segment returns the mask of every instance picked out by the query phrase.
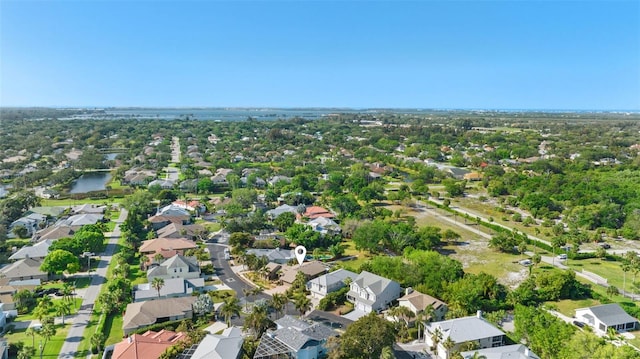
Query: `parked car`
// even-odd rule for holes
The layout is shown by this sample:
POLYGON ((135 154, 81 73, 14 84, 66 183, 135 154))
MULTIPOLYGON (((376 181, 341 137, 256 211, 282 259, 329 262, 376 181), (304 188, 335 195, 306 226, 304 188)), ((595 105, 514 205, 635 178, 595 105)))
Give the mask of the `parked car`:
POLYGON ((524 266, 528 266, 532 265, 532 261, 529 259, 523 259, 525 260, 520 260, 519 263, 520 264, 524 266))
POLYGON ((566 260, 567 258, 567 254, 561 254, 556 257, 561 260, 566 260))
POLYGON ((584 326, 584 323, 576 320, 575 321, 574 319, 573 324, 581 328, 585 327, 584 326))
POLYGON ((609 249, 612 247, 607 243, 601 243, 600 246, 605 249, 609 249))

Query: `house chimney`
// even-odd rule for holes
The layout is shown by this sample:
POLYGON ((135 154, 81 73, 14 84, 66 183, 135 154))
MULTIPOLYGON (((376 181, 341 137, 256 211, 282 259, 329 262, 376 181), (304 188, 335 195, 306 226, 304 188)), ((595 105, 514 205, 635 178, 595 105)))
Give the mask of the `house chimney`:
POLYGON ((524 352, 525 357, 528 358, 530 357, 530 349, 527 347, 525 347, 524 352))
POLYGON ((482 311, 480 310, 478 310, 476 314, 477 318, 480 318, 481 320, 482 316, 482 311))
POLYGON ((407 295, 413 293, 413 291, 414 291, 412 287, 407 287, 405 290, 405 295, 407 295))

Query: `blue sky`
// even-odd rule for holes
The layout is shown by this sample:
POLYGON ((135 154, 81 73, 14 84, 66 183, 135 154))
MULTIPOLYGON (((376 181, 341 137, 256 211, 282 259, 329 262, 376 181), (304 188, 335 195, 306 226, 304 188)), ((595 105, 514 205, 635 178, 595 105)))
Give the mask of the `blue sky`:
POLYGON ((14 1, 0 0, 0 106, 155 106, 328 107, 560 109, 640 110, 640 1, 414 1, 410 2, 388 1, 259 1, 14 1))

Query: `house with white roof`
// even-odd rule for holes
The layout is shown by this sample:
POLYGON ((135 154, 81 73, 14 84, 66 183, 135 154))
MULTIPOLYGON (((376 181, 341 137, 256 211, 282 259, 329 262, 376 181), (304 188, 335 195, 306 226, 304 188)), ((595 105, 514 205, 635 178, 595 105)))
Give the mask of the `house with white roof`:
POLYGON ((347 285, 347 282, 352 282, 359 276, 355 273, 344 269, 338 269, 338 270, 331 272, 311 280, 307 282, 306 286, 314 298, 322 299, 329 293, 336 291, 347 285))
POLYGON ((297 216, 297 207, 292 206, 287 204, 283 204, 271 210, 267 211, 266 212, 267 217, 271 219, 274 219, 284 213, 292 213, 297 216))
POLYGON ((601 335, 606 335, 611 327, 618 332, 634 331, 638 326, 638 320, 627 313, 616 303, 612 303, 596 306, 576 309, 576 316, 577 320, 581 321, 593 328, 594 332, 601 335))
POLYGON ((89 213, 91 214, 81 214, 73 215, 64 220, 59 221, 57 225, 63 226, 76 227, 80 227, 85 225, 89 225, 96 224, 104 220, 104 214, 89 213))
POLYGON ((540 359, 540 357, 534 353, 526 346, 522 344, 515 344, 498 347, 494 347, 470 351, 467 351, 460 353, 464 359, 482 358, 489 359, 540 359))
POLYGON ((240 359, 242 352, 242 346, 244 339, 243 334, 241 329, 236 327, 231 327, 226 329, 220 334, 207 334, 199 344, 191 356, 191 359, 240 359))
POLYGON ((277 248, 275 249, 250 249, 245 252, 248 254, 253 254, 257 257, 266 257, 268 261, 280 264, 285 264, 295 258, 294 250, 277 248))
POLYGON ((157 299, 190 296, 196 291, 203 289, 205 285, 204 278, 194 278, 190 279, 178 278, 169 278, 164 280, 164 284, 161 288, 158 296, 158 291, 152 287, 151 283, 143 283, 134 286, 133 292, 134 302, 157 299))
POLYGON ((337 234, 341 232, 341 227, 334 221, 330 218, 322 217, 317 217, 306 223, 306 224, 312 227, 314 231, 318 232, 322 234, 337 234))
POLYGON ((500 330, 484 319, 483 319, 480 310, 476 316, 472 316, 430 323, 425 326, 425 341, 428 346, 433 347, 434 345, 433 337, 436 332, 440 332, 440 339, 437 344, 437 357, 443 359, 448 359, 451 353, 458 351, 463 344, 470 342, 475 343, 478 349, 490 348, 503 346, 505 342, 505 334, 500 330), (455 344, 448 350, 444 345, 445 342, 450 340, 455 344))
POLYGON ((21 248, 9 257, 9 260, 18 260, 26 258, 38 259, 41 260, 45 258, 48 253, 49 248, 54 241, 52 240, 45 240, 35 244, 31 246, 26 246, 21 248))
POLYGON ((45 225, 47 221, 47 216, 37 213, 31 213, 16 220, 10 224, 8 229, 11 234, 13 229, 20 226, 24 227, 27 231, 27 236, 31 237, 40 227, 45 225))
POLYGON ((374 311, 379 311, 388 308, 391 302, 399 298, 401 293, 401 289, 400 284, 394 281, 363 270, 354 281, 350 285, 350 289, 347 295, 347 299, 354 304, 354 309, 367 313, 374 311))

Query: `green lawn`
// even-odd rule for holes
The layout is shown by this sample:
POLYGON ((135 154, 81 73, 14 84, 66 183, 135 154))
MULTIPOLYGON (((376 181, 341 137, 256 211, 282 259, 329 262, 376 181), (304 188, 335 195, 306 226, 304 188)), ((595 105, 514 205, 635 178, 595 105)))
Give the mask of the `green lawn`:
POLYGON ((105 345, 106 346, 114 344, 120 342, 124 336, 123 329, 123 317, 120 313, 116 315, 110 315, 106 317, 105 328, 105 332, 110 333, 106 340, 105 345))
POLYGON ((575 309, 593 306, 601 304, 598 300, 588 298, 586 299, 576 300, 572 300, 568 299, 555 302, 545 302, 545 306, 546 305, 563 314, 570 317, 575 317, 575 309))
MULTIPOLYGON (((624 273, 621 268, 619 262, 603 260, 595 258, 593 259, 571 260, 568 261, 568 265, 575 270, 579 272, 585 270, 596 274, 607 279, 608 284, 615 286, 622 291, 624 282, 624 273)), ((626 276, 626 290, 628 291, 632 290, 633 273, 627 271, 626 276)))
POLYGON ((130 265, 130 270, 128 278, 131 282, 132 285, 142 284, 143 283, 147 283, 147 279, 146 274, 147 273, 142 270, 141 270, 139 265, 130 265))
MULTIPOLYGON (((90 339, 91 335, 95 332, 100 315, 99 311, 94 311, 92 315, 89 320, 88 324, 84 331, 82 340, 79 344, 78 351, 75 355, 75 357, 80 358, 86 358, 90 350, 90 339)), ((92 357, 97 357, 96 355, 92 357)))
POLYGON ((340 243, 345 246, 345 250, 344 255, 346 257, 354 256, 358 258, 353 260, 343 261, 336 262, 344 268, 351 271, 358 272, 361 265, 372 257, 368 252, 355 249, 355 244, 351 241, 350 241, 340 243))
MULTIPOLYGON (((42 358, 57 358, 64 342, 71 324, 66 322, 64 326, 60 324, 56 326, 57 330, 56 335, 49 340, 44 347, 42 358)), ((31 346, 34 341, 31 336, 25 334, 26 329, 15 331, 5 334, 5 337, 9 343, 14 343, 23 342, 27 346, 31 346)), ((36 355, 32 358, 39 358, 39 344, 44 341, 42 337, 36 334, 35 339, 35 343, 36 355)))
POLYGON ((122 198, 111 197, 106 199, 84 199, 80 200, 74 199, 41 199, 41 206, 45 207, 52 206, 61 206, 66 207, 84 204, 108 205, 112 203, 119 203, 124 199, 122 198))

